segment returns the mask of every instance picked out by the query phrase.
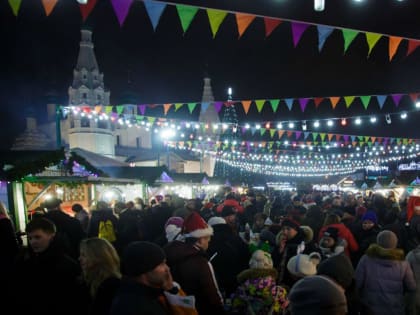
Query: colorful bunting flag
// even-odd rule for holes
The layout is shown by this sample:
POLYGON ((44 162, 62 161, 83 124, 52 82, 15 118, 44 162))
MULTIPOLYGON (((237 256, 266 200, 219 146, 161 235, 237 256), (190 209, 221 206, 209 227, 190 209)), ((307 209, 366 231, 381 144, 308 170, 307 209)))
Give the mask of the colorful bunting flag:
POLYGON ((317 25, 318 37, 318 50, 320 53, 322 49, 326 40, 331 34, 333 32, 334 28, 327 26, 321 25, 317 25))
POLYGON ((244 14, 240 13, 236 13, 235 15, 238 29, 239 37, 240 38, 252 22, 256 17, 255 15, 244 14))
POLYGON ((181 23, 183 30, 184 34, 187 31, 191 23, 198 11, 198 8, 196 7, 181 5, 176 5, 177 10, 181 23))
POLYGON ((392 98, 396 107, 398 107, 401 100, 403 96, 403 94, 392 94, 392 98))
POLYGON ((344 53, 345 53, 352 42, 359 33, 358 31, 350 29, 342 29, 342 32, 344 40, 344 53))
POLYGON ((300 40, 303 34, 310 25, 305 23, 295 22, 291 22, 292 33, 293 39, 294 47, 296 47, 300 40))
POLYGON ((282 21, 278 19, 268 18, 269 17, 264 17, 265 32, 265 36, 268 37, 270 36, 274 29, 282 23, 282 21))
POLYGON ((48 16, 49 16, 53 10, 58 1, 59 0, 42 0, 42 3, 47 17, 48 16))
POLYGON ((367 110, 371 97, 372 96, 361 96, 359 97, 365 109, 366 110, 367 110))
POLYGON ((391 61, 395 55, 400 44, 403 38, 401 37, 390 36, 389 39, 389 61, 391 61))
POLYGON ((190 113, 191 115, 194 110, 197 104, 195 103, 188 103, 187 105, 190 113))
POLYGON ((344 96, 345 104, 346 104, 346 108, 349 108, 353 102, 355 98, 355 96, 344 96))
POLYGON ((291 111, 294 99, 292 98, 291 98, 284 99, 285 102, 289 110, 290 111, 291 111))
POLYGON ((420 46, 420 41, 418 40, 409 40, 408 43, 408 47, 406 56, 410 55, 410 54, 420 46))
POLYGON ((211 30, 213 35, 213 39, 215 37, 220 26, 223 21, 227 15, 227 12, 225 11, 213 9, 206 9, 207 14, 209 19, 211 30))
POLYGON ((382 34, 373 33, 367 32, 365 34, 369 49, 368 52, 368 57, 369 57, 372 50, 375 46, 379 40, 382 36, 382 34))
POLYGON ((248 101, 242 101, 242 104, 245 114, 248 114, 248 112, 250 108, 251 103, 252 101, 250 100, 246 100, 248 101))
POLYGON ((157 26, 160 20, 162 14, 166 7, 166 3, 162 2, 152 1, 148 0, 144 0, 143 2, 147 13, 152 24, 154 31, 156 31, 157 26))
POLYGON ((120 26, 122 26, 127 16, 133 0, 111 0, 111 3, 114 9, 114 11, 116 15, 119 22, 120 26))
POLYGON ((309 98, 300 98, 299 100, 301 111, 304 112, 306 108, 307 104, 309 100, 309 98))
POLYGON ((80 11, 82 16, 82 20, 85 22, 88 17, 96 5, 97 1, 98 0, 91 0, 84 4, 79 4, 80 11))
POLYGON ((215 102, 214 105, 214 107, 217 113, 218 113, 220 112, 223 105, 223 103, 221 102, 215 102))
POLYGON ((17 16, 21 5, 22 0, 8 0, 10 6, 14 15, 17 16))
POLYGON ((164 109, 164 115, 166 116, 169 110, 172 105, 173 104, 167 103, 169 104, 165 104, 163 105, 164 109))
POLYGON ((280 102, 280 100, 278 99, 274 100, 271 100, 269 101, 271 106, 274 113, 276 113, 280 102))
POLYGON ((340 99, 340 97, 330 97, 330 100, 332 108, 335 109, 340 99))
POLYGON ((323 98, 321 97, 318 97, 314 98, 315 107, 318 108, 318 107, 323 100, 323 98))
POLYGON ((375 96, 377 97, 378 105, 379 103, 379 108, 382 109, 387 96, 385 95, 379 95, 375 96))
POLYGON ((255 100, 255 102, 258 112, 260 113, 266 100, 255 100))

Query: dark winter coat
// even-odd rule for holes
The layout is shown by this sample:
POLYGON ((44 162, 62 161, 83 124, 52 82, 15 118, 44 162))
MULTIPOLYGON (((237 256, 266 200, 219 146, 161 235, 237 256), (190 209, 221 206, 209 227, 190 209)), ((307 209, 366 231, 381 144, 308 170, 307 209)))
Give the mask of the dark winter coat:
POLYGON ((368 230, 364 230, 362 227, 362 223, 360 222, 358 226, 354 229, 353 234, 359 246, 359 250, 352 254, 352 261, 354 262, 354 266, 357 266, 357 264, 361 257, 363 256, 370 245, 376 243, 376 239, 377 235, 380 231, 380 228, 376 225, 372 227, 372 228, 368 230))
POLYGON ((247 245, 240 237, 233 233, 232 229, 226 224, 217 224, 213 226, 214 234, 210 242, 207 252, 209 257, 216 255, 211 262, 213 266, 220 289, 224 292, 226 297, 230 295, 236 288, 238 284, 235 276, 248 267, 248 263, 250 258, 250 253, 247 245))
POLYGON ((218 286, 212 266, 209 262, 205 253, 194 245, 185 243, 180 241, 174 241, 163 247, 167 257, 167 263, 171 270, 174 280, 179 283, 187 295, 194 295, 196 299, 196 309, 200 315, 205 315, 224 314, 223 300, 220 292, 218 286))
POLYGON ((364 305, 370 308, 374 315, 381 315, 386 314, 401 315, 405 315, 404 293, 408 291, 412 291, 416 290, 416 284, 412 270, 408 262, 404 260, 404 252, 400 249, 385 249, 376 244, 372 244, 358 263, 355 274, 356 284, 360 292, 361 299, 364 305))
POLYGON ((92 211, 87 233, 88 237, 98 237, 99 233, 99 226, 101 221, 105 221, 110 220, 113 224, 114 229, 117 235, 118 233, 118 219, 113 213, 111 209, 107 210, 103 209, 99 210, 96 210, 92 211))
POLYGON ((111 277, 106 279, 100 284, 98 288, 95 296, 92 301, 90 305, 89 311, 89 315, 109 315, 111 308, 113 299, 120 286, 121 281, 119 278, 111 277))
POLYGON ((110 315, 167 315, 171 313, 167 305, 163 304, 160 300, 164 298, 163 290, 154 288, 148 287, 129 279, 122 279, 121 285, 114 298, 112 304, 110 315))

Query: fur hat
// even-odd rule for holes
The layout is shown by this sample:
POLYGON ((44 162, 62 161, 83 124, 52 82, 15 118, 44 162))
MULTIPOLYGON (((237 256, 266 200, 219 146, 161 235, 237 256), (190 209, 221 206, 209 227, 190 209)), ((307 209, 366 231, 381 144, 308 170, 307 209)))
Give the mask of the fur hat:
POLYGON ((299 227, 303 230, 305 236, 305 240, 304 238, 305 243, 308 243, 312 241, 314 236, 314 233, 311 227, 306 225, 304 227, 303 225, 299 227))
POLYGON ((207 224, 204 220, 198 213, 194 211, 188 216, 184 219, 183 227, 182 229, 182 233, 186 238, 190 237, 197 238, 214 235, 213 234, 213 228, 207 224))
POLYGON ((270 253, 266 252, 262 250, 256 250, 252 255, 250 260, 249 263, 250 268, 266 269, 273 268, 273 262, 270 253))
POLYGON ((324 276, 315 275, 305 277, 294 284, 288 296, 290 302, 291 314, 308 315, 322 315, 343 314, 347 314, 347 303, 344 291, 339 285, 329 278, 324 276))
POLYGON ((398 243, 398 239, 395 233, 391 231, 387 230, 383 230, 385 231, 381 231, 377 236, 376 240, 378 245, 386 249, 394 249, 396 248, 398 243))
POLYGON ((176 239, 178 239, 178 236, 180 236, 182 228, 177 226, 173 224, 170 224, 165 227, 166 238, 168 242, 170 242, 176 239))
POLYGON ((321 258, 319 253, 312 253, 311 255, 299 254, 290 258, 287 264, 287 268, 290 273, 295 276, 300 278, 317 274, 317 266, 320 262, 321 258))
POLYGON ((216 216, 213 216, 215 217, 211 217, 208 221, 208 223, 211 227, 212 226, 219 224, 226 224, 226 222, 224 218, 216 216))
POLYGON ((137 241, 129 244, 124 251, 122 261, 122 269, 124 274, 131 277, 135 277, 148 272, 152 270, 157 266, 165 261, 165 254, 163 250, 157 245, 153 243, 144 241, 137 241))
POLYGON ((371 210, 368 211, 364 214, 362 218, 362 222, 365 221, 369 220, 370 221, 376 224, 377 224, 377 216, 375 212, 371 210))

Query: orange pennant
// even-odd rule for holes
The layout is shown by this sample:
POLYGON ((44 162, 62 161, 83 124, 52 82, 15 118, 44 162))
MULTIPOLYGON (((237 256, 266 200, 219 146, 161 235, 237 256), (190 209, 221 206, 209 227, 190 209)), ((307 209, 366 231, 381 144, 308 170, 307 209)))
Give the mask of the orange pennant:
POLYGON ((255 15, 251 15, 247 14, 236 13, 236 20, 238 29, 239 37, 240 38, 252 22, 256 17, 255 15))
POLYGON ((280 140, 283 135, 285 131, 284 130, 279 130, 278 133, 278 135, 279 138, 280 140))
POLYGON ((49 16, 54 8, 58 1, 59 0, 42 0, 42 4, 43 4, 46 15, 49 16))
POLYGON ((391 61, 395 55, 400 44, 403 38, 399 37, 391 36, 389 38, 389 60, 391 61))
POLYGON ((246 101, 242 101, 243 108, 246 114, 248 114, 249 109, 252 101, 248 100, 246 101))
POLYGON ((331 141, 332 137, 333 139, 334 134, 327 134, 328 140, 331 141))
POLYGON ((337 105, 338 101, 339 103, 340 97, 330 97, 331 104, 333 109, 335 109, 337 105))
POLYGON ((165 104, 163 105, 164 109, 164 115, 166 116, 169 110, 172 105, 173 104, 167 103, 169 104, 165 104))

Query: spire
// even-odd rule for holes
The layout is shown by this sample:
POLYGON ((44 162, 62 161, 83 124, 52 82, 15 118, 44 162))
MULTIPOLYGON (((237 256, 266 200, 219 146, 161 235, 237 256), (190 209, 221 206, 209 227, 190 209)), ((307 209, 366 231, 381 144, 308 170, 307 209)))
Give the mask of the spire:
POLYGON ((92 106, 99 105, 109 105, 109 92, 105 92, 105 89, 103 79, 103 75, 99 70, 94 51, 94 46, 92 40, 92 32, 87 29, 81 29, 81 37, 80 48, 77 63, 73 73, 73 81, 72 85, 69 89, 69 105, 88 105, 92 106))

